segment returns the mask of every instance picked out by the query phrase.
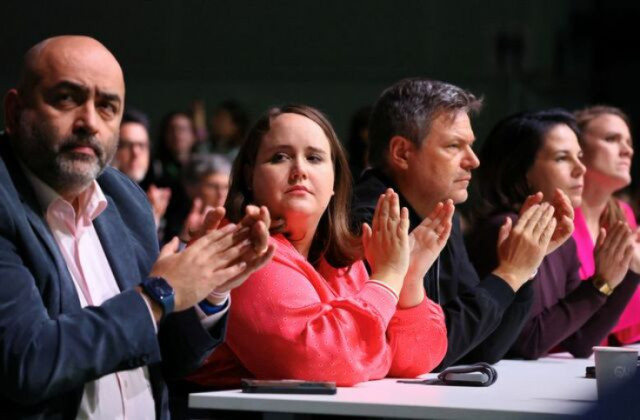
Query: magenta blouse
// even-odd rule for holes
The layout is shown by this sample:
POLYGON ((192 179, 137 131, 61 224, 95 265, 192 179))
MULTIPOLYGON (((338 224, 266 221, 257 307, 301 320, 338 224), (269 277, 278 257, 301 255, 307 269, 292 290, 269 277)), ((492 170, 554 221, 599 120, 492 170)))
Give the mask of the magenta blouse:
MULTIPOLYGON (((580 208, 576 208, 574 223, 575 228, 573 236, 577 246, 577 252, 581 265, 579 272, 580 278, 585 280, 592 276, 595 272, 595 264, 593 252, 595 247, 594 242, 590 236, 586 222, 580 208)), ((627 344, 640 341, 640 289, 636 289, 635 293, 631 300, 622 314, 617 324, 612 331, 612 335, 614 335, 616 340, 623 344, 627 344)), ((623 202, 618 200, 619 205, 622 209, 631 228, 636 230, 637 224, 633 212, 629 205, 623 202)))

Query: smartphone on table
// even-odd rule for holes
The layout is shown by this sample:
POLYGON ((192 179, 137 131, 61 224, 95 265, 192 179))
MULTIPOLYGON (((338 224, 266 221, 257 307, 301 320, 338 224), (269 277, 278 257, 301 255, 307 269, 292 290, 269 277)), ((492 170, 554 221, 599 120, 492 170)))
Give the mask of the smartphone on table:
POLYGON ((268 380, 242 379, 241 386, 243 393, 264 393, 287 394, 325 394, 332 395, 338 393, 335 382, 306 381, 300 380, 268 380))

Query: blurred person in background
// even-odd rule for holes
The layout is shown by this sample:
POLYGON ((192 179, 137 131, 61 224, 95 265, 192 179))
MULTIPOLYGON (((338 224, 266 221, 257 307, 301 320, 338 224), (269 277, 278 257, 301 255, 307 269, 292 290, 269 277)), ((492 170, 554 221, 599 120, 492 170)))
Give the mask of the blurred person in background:
POLYGON ((178 236, 182 230, 184 223, 192 207, 187 193, 183 185, 183 176, 185 168, 191 158, 193 147, 196 141, 193 123, 190 116, 184 112, 179 111, 167 114, 162 120, 160 127, 159 143, 157 145, 156 155, 151 167, 150 182, 161 188, 170 188, 171 196, 165 215, 164 229, 161 235, 161 242, 166 242, 174 236, 178 236))
POLYGON ((216 207, 223 206, 227 196, 229 185, 229 178, 231 170, 231 162, 222 155, 210 154, 204 155, 194 155, 185 172, 185 185, 189 195, 192 200, 200 199, 203 206, 216 207))
POLYGON ((175 111, 164 116, 161 122, 159 140, 156 154, 152 168, 154 179, 157 183, 174 184, 179 184, 183 170, 191 158, 192 149, 196 141, 193 123, 191 117, 187 113, 180 111, 175 111))
POLYGON ((186 169, 184 176, 184 185, 191 202, 191 209, 185 221, 180 237, 185 242, 189 242, 191 235, 191 231, 202 224, 205 216, 209 209, 223 206, 225 202, 229 188, 229 183, 231 168, 231 162, 225 157, 221 155, 211 154, 198 154, 193 156, 186 169))
POLYGON ((221 154, 226 156, 229 160, 233 161, 246 134, 250 120, 248 113, 241 104, 233 100, 226 100, 219 104, 214 110, 210 119, 209 130, 209 141, 202 143, 198 146, 198 152, 204 152, 221 154))
POLYGON ((116 154, 112 163, 114 167, 118 169, 144 189, 151 204, 156 225, 160 227, 170 199, 171 189, 158 187, 149 181, 148 172, 150 162, 151 148, 149 132, 149 118, 139 110, 128 108, 124 111, 120 128, 120 137, 116 154))
POLYGON ((347 148, 351 172, 355 180, 359 178, 362 172, 369 167, 367 156, 369 148, 369 132, 368 128, 370 115, 373 107, 369 105, 359 109, 353 115, 350 121, 347 148))
POLYGON ((150 153, 149 122, 148 117, 143 113, 135 109, 127 107, 124 112, 120 128, 120 138, 117 151, 112 164, 113 166, 121 171, 135 182, 141 184, 148 172, 150 161, 150 153))
POLYGON ((204 101, 200 99, 196 99, 191 102, 190 110, 190 114, 193 122, 196 139, 196 143, 194 147, 197 151, 201 146, 201 144, 206 142, 208 138, 207 124, 206 111, 206 106, 204 101))

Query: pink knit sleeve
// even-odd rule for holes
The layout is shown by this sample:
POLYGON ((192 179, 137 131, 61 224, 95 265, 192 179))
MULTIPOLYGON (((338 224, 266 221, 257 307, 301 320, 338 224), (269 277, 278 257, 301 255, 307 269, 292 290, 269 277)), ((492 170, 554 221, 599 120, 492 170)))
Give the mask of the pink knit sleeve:
POLYGON ((259 378, 321 380, 335 381, 340 385, 349 385, 386 376, 393 357, 386 339, 387 327, 395 312, 395 301, 392 295, 379 286, 361 279, 363 285, 355 294, 345 297, 334 296, 318 273, 312 270, 305 272, 304 268, 276 255, 271 263, 251 276, 243 285, 232 292, 232 306, 229 322, 227 343, 246 369, 259 378))
POLYGON ((425 296, 423 302, 415 307, 404 309, 398 309, 389 326, 387 334, 394 355, 389 375, 395 377, 414 377, 431 371, 441 362, 445 355, 447 348, 447 331, 442 308, 425 296))

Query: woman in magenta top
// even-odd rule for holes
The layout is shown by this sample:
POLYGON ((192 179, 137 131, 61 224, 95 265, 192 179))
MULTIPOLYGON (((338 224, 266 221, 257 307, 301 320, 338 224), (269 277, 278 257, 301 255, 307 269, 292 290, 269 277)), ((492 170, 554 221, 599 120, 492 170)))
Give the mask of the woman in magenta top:
MULTIPOLYGON (((637 225, 633 212, 629 205, 613 197, 614 193, 628 185, 631 181, 630 169, 633 150, 628 117, 618 108, 606 106, 593 106, 575 113, 581 131, 580 142, 584 155, 584 163, 587 169, 585 177, 582 205, 576 210, 574 236, 581 265, 579 273, 582 279, 587 279, 595 273, 594 250, 594 241, 601 227, 607 227, 618 221, 625 221, 635 233, 637 225)), ((627 344, 640 341, 640 291, 636 291, 609 337, 610 344, 627 344)))
POLYGON ((600 233, 594 252, 598 276, 592 276, 589 281, 581 281, 578 272, 580 266, 574 241, 570 238, 573 227, 573 207, 580 206, 585 168, 582 162, 582 152, 577 138, 578 128, 572 115, 560 109, 517 114, 506 118, 496 125, 486 140, 480 154, 483 164, 480 168, 479 179, 483 198, 487 206, 484 223, 477 223, 469 248, 471 258, 480 273, 491 271, 497 263, 496 250, 486 246, 499 236, 499 229, 505 217, 524 219, 532 202, 545 201, 540 205, 555 210, 555 216, 562 231, 556 230, 555 237, 569 239, 563 243, 553 240, 531 281, 534 297, 529 317, 509 352, 509 356, 535 359, 559 348, 577 357, 588 357, 593 349, 614 327, 640 280, 639 272, 640 260, 634 257, 630 230, 625 224, 616 223, 600 233), (635 270, 628 270, 631 261, 635 270))
POLYGON ((446 242, 451 228, 452 203, 441 204, 414 232, 408 235, 408 210, 399 208, 398 195, 390 190, 380 197, 372 226, 365 225, 362 240, 350 231, 348 221, 351 179, 345 155, 330 124, 320 112, 307 106, 288 106, 272 109, 255 123, 240 150, 232 172, 232 180, 226 206, 229 219, 235 222, 240 218, 244 207, 251 203, 266 206, 274 220, 285 220, 281 232, 272 236, 271 241, 277 248, 272 261, 233 291, 226 341, 190 380, 205 386, 238 386, 241 378, 322 380, 334 381, 343 386, 387 376, 412 377, 431 371, 442 360, 447 346, 446 329, 442 309, 426 297, 421 280, 446 242), (363 254, 372 269, 370 277, 362 260, 363 254))

